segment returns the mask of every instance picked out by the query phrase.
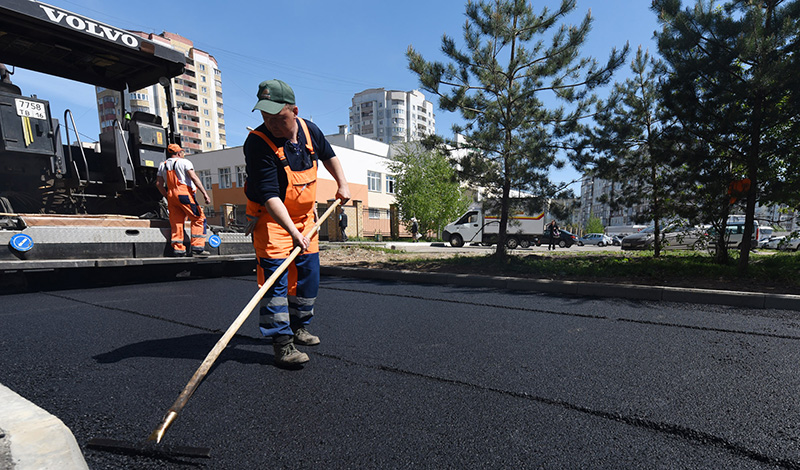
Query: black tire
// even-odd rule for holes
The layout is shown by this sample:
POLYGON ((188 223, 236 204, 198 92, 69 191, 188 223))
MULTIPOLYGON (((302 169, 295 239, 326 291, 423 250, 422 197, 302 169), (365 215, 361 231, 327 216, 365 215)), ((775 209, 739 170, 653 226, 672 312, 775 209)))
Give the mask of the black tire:
POLYGON ((599 241, 597 246, 600 247, 604 247, 605 245, 605 243, 601 241, 600 243, 599 241))
POLYGON ((450 242, 451 246, 456 247, 456 248, 461 247, 464 245, 464 241, 462 237, 458 234, 452 234, 450 238, 450 242))
POLYGON ((520 239, 520 247, 523 248, 529 248, 531 245, 530 241, 526 239, 522 239, 521 241, 520 239))
POLYGON ((567 247, 567 245, 566 241, 562 240, 560 240, 558 244, 559 247, 563 248, 567 247))
POLYGON ((0 197, 0 212, 9 213, 13 213, 13 208, 9 200, 5 197, 0 197))
POLYGON ((509 249, 516 249, 519 244, 518 240, 514 237, 508 237, 506 241, 506 247, 509 249))

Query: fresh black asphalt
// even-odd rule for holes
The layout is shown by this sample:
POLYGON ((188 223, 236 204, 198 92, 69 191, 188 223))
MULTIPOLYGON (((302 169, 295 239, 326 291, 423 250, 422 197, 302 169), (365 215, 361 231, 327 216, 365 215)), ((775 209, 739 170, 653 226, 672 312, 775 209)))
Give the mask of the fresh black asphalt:
POLYGON ((86 449, 87 440, 97 437, 143 441, 158 423, 212 347, 256 291, 253 278, 232 277, 0 296, 0 382, 61 419, 72 430, 91 469, 207 468, 212 469, 311 468, 687 468, 800 468, 800 373, 800 312, 685 304, 553 296, 477 288, 323 278, 312 331, 323 339, 319 347, 301 347, 312 359, 301 371, 275 368, 271 346, 259 337, 256 312, 246 322, 164 438, 166 444, 211 447, 211 460, 171 459, 121 455, 86 449))

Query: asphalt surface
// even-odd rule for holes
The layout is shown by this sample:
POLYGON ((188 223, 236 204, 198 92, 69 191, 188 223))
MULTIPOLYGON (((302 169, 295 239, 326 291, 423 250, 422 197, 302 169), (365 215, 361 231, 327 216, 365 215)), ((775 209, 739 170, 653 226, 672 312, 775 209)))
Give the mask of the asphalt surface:
POLYGON ((311 355, 311 362, 299 371, 275 368, 271 348, 257 333, 257 316, 252 314, 168 432, 164 444, 211 447, 211 460, 120 455, 85 448, 88 440, 96 436, 142 442, 159 422, 211 348, 255 292, 254 280, 247 276, 3 296, 0 317, 0 382, 63 421, 75 437, 91 469, 207 468, 214 469, 293 468, 800 468, 799 381, 796 371, 800 341, 800 311, 563 296, 494 289, 323 277, 313 332, 323 338, 321 346, 300 348, 311 355))

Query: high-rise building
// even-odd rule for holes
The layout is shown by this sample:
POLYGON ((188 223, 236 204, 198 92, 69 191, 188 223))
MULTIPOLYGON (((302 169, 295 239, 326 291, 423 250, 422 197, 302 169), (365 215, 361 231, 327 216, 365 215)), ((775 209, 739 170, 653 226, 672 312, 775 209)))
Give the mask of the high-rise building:
POLYGON ((435 120, 432 103, 426 100, 424 95, 416 90, 408 92, 376 88, 366 90, 354 95, 350 109, 350 130, 354 134, 387 143, 419 140, 426 135, 435 134, 435 120))
MULTIPOLYGON (((164 32, 158 35, 140 32, 131 32, 146 39, 182 52, 186 55, 186 68, 183 74, 172 79, 172 102, 175 109, 176 130, 182 137, 181 144, 187 154, 226 148, 226 136, 222 93, 221 72, 214 57, 206 52, 194 47, 192 41, 174 33, 164 32)), ((143 89, 129 91, 127 111, 132 112, 140 111, 160 116, 165 126, 167 122, 168 107, 164 88, 159 83, 143 89)), ((96 90, 101 131, 113 126, 115 120, 122 122, 122 104, 118 102, 117 92, 98 87, 96 90)))

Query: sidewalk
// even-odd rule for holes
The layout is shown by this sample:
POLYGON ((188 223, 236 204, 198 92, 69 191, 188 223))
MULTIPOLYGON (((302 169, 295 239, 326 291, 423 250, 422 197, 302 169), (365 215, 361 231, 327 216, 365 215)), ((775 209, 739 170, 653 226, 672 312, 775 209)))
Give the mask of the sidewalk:
POLYGON ((0 470, 83 470, 88 468, 81 451, 71 432, 62 421, 0 384, 0 470))

